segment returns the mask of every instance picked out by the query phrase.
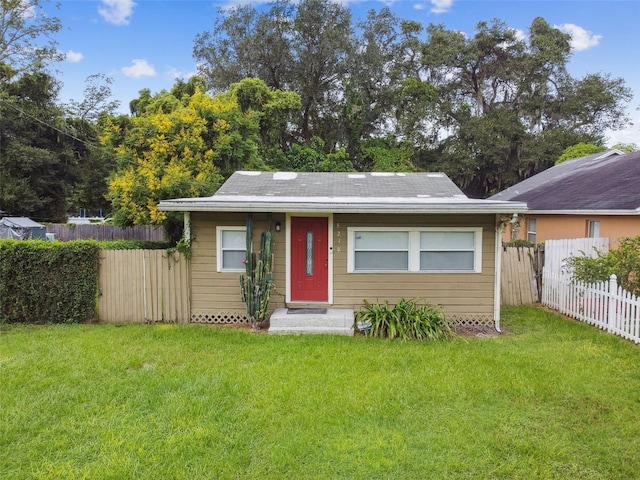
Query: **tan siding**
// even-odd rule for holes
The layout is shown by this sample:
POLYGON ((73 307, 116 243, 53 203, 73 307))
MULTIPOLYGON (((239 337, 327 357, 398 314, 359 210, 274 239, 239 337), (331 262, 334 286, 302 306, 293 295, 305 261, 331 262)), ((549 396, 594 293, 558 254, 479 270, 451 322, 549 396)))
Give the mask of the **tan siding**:
POLYGON ((387 300, 393 304, 402 298, 420 298, 430 302, 444 305, 447 315, 476 315, 482 317, 493 317, 494 289, 494 257, 495 219, 494 215, 471 216, 455 215, 437 216, 399 215, 388 216, 378 215, 334 215, 334 306, 346 308, 358 308, 365 299, 371 302, 387 300), (365 226, 426 227, 482 227, 483 231, 482 273, 474 274, 401 273, 347 273, 347 227, 367 227, 365 226))
MULTIPOLYGON (((369 301, 386 300, 393 303, 402 298, 418 298, 444 305, 447 316, 493 318, 494 284, 494 251, 495 217, 491 215, 441 215, 435 216, 403 215, 335 214, 334 219, 333 244, 333 306, 344 308, 359 308, 365 298, 369 301), (347 228, 367 226, 423 227, 481 227, 483 231, 482 273, 474 274, 397 273, 383 274, 347 273, 347 228)), ((246 214, 192 212, 191 216, 192 228, 195 239, 192 244, 191 285, 191 300, 192 316, 212 315, 218 312, 244 312, 244 306, 240 299, 239 280, 240 273, 216 272, 216 226, 245 226, 246 214)), ((286 231, 285 215, 274 215, 274 222, 280 221, 283 229, 276 236, 274 269, 275 289, 272 294, 270 310, 284 306, 286 274, 285 261, 286 231)), ((257 213, 254 217, 254 240, 256 249, 261 231, 265 228, 266 215, 257 213)))
MULTIPOLYGON (((191 217, 192 230, 194 238, 192 245, 191 296, 192 316, 220 312, 245 312, 245 307, 240 298, 240 289, 239 278, 242 272, 216 272, 217 257, 216 226, 246 226, 247 214, 226 213, 192 212, 191 217)), ((277 233, 274 249, 274 265, 275 289, 272 293, 271 302, 271 307, 276 308, 284 305, 285 280, 284 275, 285 242, 284 231, 285 220, 284 215, 274 215, 273 222, 280 221, 283 227, 283 232, 277 233)), ((261 232, 266 228, 266 214, 254 214, 254 249, 258 249, 261 232)))
MULTIPOLYGON (((523 215, 520 220, 520 224, 518 232, 518 239, 527 239, 526 222, 527 217, 537 218, 537 232, 536 239, 538 243, 553 239, 562 239, 583 238, 587 236, 587 221, 592 220, 600 221, 600 237, 609 237, 611 249, 616 248, 618 240, 623 237, 631 237, 640 235, 640 216, 634 215, 551 215, 547 214, 537 215, 523 215)), ((507 227, 504 232, 503 241, 510 241, 512 233, 511 227, 507 227)))

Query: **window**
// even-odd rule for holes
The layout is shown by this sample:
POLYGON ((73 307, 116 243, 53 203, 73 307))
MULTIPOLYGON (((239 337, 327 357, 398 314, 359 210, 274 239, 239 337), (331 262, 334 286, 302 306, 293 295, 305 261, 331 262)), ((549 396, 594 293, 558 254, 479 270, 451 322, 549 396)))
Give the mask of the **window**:
POLYGON ((600 236, 600 221, 596 220, 588 220, 587 223, 587 236, 590 238, 599 238, 600 236))
POLYGON ((532 243, 536 243, 537 223, 536 218, 528 218, 527 221, 527 240, 532 243))
POLYGON ((348 272, 481 272, 481 252, 482 228, 451 228, 447 229, 433 228, 361 228, 348 227, 349 246, 348 253, 348 272))
POLYGON ((420 271, 446 271, 450 270, 461 271, 474 271, 475 251, 475 233, 472 231, 426 231, 420 232, 420 271))
POLYGON ((217 227, 217 271, 221 272, 226 271, 244 271, 245 267, 244 263, 246 256, 246 227, 217 227))
POLYGON ((392 270, 407 271, 409 268, 409 233, 405 231, 354 231, 353 235, 354 239, 354 271, 379 270, 392 270))

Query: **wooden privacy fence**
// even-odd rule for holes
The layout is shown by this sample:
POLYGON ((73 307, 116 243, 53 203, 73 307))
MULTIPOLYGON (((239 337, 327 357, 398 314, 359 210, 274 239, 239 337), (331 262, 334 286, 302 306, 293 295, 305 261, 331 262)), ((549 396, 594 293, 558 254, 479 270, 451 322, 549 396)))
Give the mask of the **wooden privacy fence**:
POLYGON ((536 282, 536 275, 533 263, 533 257, 536 249, 528 247, 505 247, 502 251, 501 286, 501 305, 515 305, 532 304, 537 302, 538 298, 536 282))
POLYGON ((565 275, 544 271, 543 275, 542 304, 556 310, 561 313, 640 344, 640 299, 618 286, 616 276, 612 275, 609 281, 590 284, 579 282, 571 282, 565 275))
POLYGON ((99 241, 126 240, 165 241, 165 236, 164 229, 159 226, 142 225, 127 227, 120 227, 111 225, 91 224, 74 225, 62 224, 51 224, 47 226, 47 233, 53 233, 56 239, 62 241, 66 241, 88 239, 94 239, 99 241))
POLYGON ((163 250, 102 250, 100 254, 100 276, 99 319, 104 322, 188 322, 190 317, 189 274, 189 262, 182 253, 163 250))

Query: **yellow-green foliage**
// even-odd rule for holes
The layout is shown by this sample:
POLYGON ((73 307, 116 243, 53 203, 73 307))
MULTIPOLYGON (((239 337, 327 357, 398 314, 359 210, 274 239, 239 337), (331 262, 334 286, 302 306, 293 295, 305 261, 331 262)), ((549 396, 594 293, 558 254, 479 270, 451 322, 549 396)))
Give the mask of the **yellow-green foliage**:
POLYGON ((121 117, 106 119, 100 140, 103 146, 113 151, 118 156, 118 171, 110 180, 108 195, 111 201, 116 222, 123 224, 161 224, 166 218, 165 213, 158 210, 157 205, 160 200, 174 198, 208 196, 214 193, 224 178, 239 169, 264 169, 257 153, 263 115, 251 109, 241 109, 237 97, 238 85, 229 91, 212 97, 199 90, 182 102, 166 91, 146 102, 144 109, 132 118, 121 117))

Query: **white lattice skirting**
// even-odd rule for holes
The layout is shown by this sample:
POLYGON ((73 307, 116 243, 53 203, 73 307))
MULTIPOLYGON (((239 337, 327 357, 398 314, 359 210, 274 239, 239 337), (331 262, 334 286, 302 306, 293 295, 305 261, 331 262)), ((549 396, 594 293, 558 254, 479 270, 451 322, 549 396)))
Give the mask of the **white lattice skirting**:
MULTIPOLYGON (((251 322, 245 311, 208 311, 204 312, 192 312, 190 321, 191 323, 208 324, 250 324, 251 322)), ((466 315, 452 315, 447 317, 453 325, 463 327, 490 327, 494 329, 495 325, 493 317, 489 315, 477 315, 470 314, 466 315)))
POLYGON ((495 323, 493 317, 490 315, 476 315, 470 314, 468 315, 452 315, 447 317, 454 325, 464 327, 490 327, 495 328, 495 323))
POLYGON ((192 312, 190 321, 191 323, 210 324, 250 324, 251 322, 245 311, 210 311, 206 312, 192 312))

